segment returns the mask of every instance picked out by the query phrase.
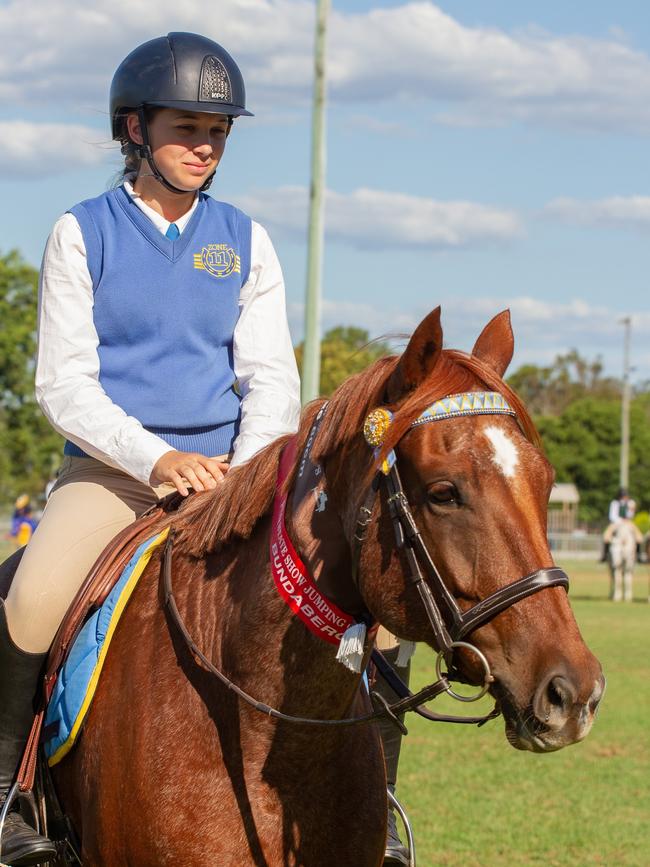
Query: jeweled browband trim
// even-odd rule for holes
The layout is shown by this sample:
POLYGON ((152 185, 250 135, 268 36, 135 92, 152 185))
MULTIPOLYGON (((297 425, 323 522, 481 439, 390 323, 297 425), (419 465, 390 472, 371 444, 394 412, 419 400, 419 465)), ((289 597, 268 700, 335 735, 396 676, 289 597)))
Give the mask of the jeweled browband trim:
MULTIPOLYGON (((436 401, 427 408, 411 424, 411 428, 430 422, 452 418, 460 416, 497 414, 515 416, 517 415, 504 396, 496 392, 468 392, 446 396, 436 401)), ((369 413, 364 424, 364 436, 369 445, 379 448, 382 444, 393 418, 393 412, 381 406, 369 413)))
POLYGON ((449 396, 435 402, 429 407, 410 425, 415 426, 428 422, 463 415, 486 414, 503 414, 515 416, 516 414, 506 399, 500 393, 490 392, 468 392, 449 396))

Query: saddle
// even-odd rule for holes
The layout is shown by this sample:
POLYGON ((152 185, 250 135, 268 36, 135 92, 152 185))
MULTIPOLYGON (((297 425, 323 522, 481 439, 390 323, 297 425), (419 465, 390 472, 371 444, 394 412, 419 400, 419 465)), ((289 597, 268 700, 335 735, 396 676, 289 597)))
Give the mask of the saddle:
POLYGON ((77 636, 88 616, 103 604, 139 545, 151 536, 153 528, 164 514, 175 511, 184 499, 178 492, 172 492, 119 533, 106 547, 99 556, 72 602, 56 634, 48 656, 43 676, 42 692, 38 699, 37 710, 18 773, 17 782, 21 792, 30 792, 33 788, 38 756, 38 749, 44 716, 58 677, 77 636))

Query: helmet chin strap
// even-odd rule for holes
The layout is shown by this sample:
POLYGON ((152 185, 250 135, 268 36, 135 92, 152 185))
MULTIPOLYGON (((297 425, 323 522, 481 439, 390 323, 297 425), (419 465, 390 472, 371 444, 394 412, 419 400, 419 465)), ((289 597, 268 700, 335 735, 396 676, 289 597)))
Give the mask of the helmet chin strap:
MULTIPOLYGON (((148 127, 144 110, 141 106, 138 110, 138 115, 143 142, 142 144, 137 146, 140 158, 146 160, 151 170, 152 174, 166 189, 175 194, 187 195, 195 190, 187 190, 176 187, 169 182, 160 171, 155 162, 149 140, 148 127)), ((213 180, 216 168, 198 189, 205 192, 210 186, 213 180)))

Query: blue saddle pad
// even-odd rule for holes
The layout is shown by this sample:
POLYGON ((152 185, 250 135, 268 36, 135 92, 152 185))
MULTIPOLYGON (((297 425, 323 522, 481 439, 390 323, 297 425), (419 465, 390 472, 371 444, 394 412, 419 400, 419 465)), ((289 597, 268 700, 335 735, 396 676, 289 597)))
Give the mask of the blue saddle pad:
POLYGON ((44 750, 50 766, 54 765, 66 755, 75 743, 93 699, 102 669, 116 626, 140 577, 156 548, 163 544, 168 534, 168 528, 158 535, 142 543, 137 549, 117 582, 101 607, 90 615, 76 639, 60 672, 46 712, 44 724, 44 750))

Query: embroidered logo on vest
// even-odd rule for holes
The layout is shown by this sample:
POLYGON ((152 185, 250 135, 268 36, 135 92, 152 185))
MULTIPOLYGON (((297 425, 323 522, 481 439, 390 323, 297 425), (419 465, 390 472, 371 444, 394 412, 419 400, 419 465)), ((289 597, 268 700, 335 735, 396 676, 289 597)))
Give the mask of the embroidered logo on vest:
POLYGON ((240 273, 241 269, 240 257, 236 253, 234 249, 224 244, 211 244, 206 247, 203 247, 200 253, 194 254, 194 268, 208 271, 212 276, 220 278, 228 277, 233 273, 240 273))

